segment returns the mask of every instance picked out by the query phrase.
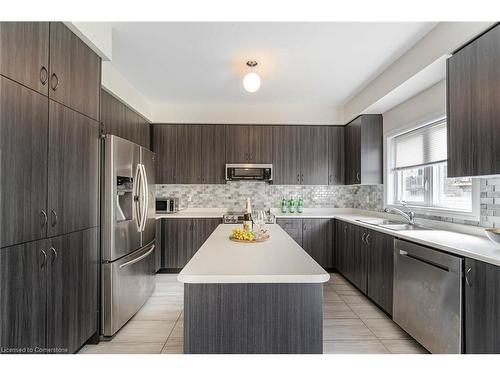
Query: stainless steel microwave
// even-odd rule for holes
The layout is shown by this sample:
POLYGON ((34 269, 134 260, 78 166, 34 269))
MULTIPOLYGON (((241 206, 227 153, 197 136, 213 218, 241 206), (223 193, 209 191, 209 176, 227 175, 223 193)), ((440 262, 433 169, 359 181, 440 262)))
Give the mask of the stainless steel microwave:
POLYGON ((226 181, 248 180, 272 182, 273 177, 272 170, 272 164, 226 164, 225 173, 225 177, 226 181))

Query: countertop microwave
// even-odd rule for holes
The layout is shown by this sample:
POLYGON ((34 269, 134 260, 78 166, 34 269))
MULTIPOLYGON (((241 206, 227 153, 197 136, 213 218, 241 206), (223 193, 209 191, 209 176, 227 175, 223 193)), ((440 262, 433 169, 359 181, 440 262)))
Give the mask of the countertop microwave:
POLYGON ((226 181, 236 181, 240 180, 257 181, 261 181, 272 182, 273 177, 272 170, 272 164, 226 164, 225 171, 225 177, 226 181))

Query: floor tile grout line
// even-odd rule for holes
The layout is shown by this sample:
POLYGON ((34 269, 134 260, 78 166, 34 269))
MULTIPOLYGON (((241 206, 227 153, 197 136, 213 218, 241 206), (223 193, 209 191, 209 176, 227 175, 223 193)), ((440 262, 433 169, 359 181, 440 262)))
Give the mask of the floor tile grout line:
POLYGON ((161 349, 159 354, 160 354, 164 351, 163 350, 167 344, 168 341, 180 318, 183 312, 183 310, 181 310, 167 338, 164 344, 161 349))

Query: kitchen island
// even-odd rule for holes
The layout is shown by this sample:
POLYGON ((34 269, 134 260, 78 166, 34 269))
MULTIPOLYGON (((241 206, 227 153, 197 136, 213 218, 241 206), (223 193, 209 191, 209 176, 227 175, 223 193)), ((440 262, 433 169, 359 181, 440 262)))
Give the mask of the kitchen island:
POLYGON ((235 225, 220 224, 180 273, 177 280, 184 283, 184 353, 322 353, 322 343, 323 315, 322 311, 323 283, 329 280, 329 275, 282 229, 277 224, 265 225, 271 239, 261 243, 239 243, 230 241, 229 236, 235 225))

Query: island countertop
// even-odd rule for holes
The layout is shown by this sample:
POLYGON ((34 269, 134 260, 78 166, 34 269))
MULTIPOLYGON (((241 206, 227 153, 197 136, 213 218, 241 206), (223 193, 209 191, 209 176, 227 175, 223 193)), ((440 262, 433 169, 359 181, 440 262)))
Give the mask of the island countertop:
POLYGON ((238 243, 228 239, 235 224, 220 224, 178 275, 178 281, 185 283, 199 283, 203 284, 216 283, 322 283, 328 281, 331 276, 315 261, 280 227, 276 224, 270 224, 265 226, 270 235, 270 239, 261 243, 238 243))

